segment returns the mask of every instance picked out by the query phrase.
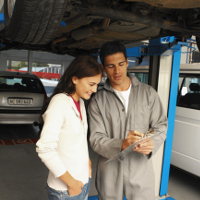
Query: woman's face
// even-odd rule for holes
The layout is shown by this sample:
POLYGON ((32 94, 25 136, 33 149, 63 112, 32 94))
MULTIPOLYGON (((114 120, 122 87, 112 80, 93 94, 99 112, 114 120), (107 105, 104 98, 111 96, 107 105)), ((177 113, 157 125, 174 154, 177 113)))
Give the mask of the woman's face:
POLYGON ((73 77, 72 80, 75 85, 76 92, 71 96, 77 101, 81 98, 86 99, 86 100, 90 99, 90 98, 92 94, 93 93, 97 91, 97 87, 101 80, 101 74, 91 77, 86 77, 79 79, 77 77, 73 77))

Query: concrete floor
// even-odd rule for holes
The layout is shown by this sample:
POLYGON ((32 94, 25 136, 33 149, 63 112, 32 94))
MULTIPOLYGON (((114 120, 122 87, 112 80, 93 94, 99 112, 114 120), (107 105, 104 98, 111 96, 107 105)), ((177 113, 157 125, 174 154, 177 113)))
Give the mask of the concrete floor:
MULTIPOLYGON (((45 188, 48 171, 44 165, 39 159, 35 150, 35 144, 19 144, 15 145, 0 145, 0 200, 48 200, 45 188)), ((200 192, 199 188, 200 184, 200 178, 193 176, 175 168, 171 166, 170 172, 168 190, 168 194, 172 197, 177 200, 200 200, 200 192)), ((8 126, 0 126, 0 140, 11 139, 23 139, 32 137, 37 139, 38 135, 38 129, 35 127, 23 126, 24 133, 17 134, 17 129, 21 127, 8 128, 8 126)), ((90 156, 93 162, 93 177, 89 196, 96 195, 95 182, 94 178, 95 176, 95 172, 98 155, 91 150, 90 151, 90 156)))
POLYGON ((170 171, 168 189, 168 194, 177 200, 200 200, 200 178, 198 177, 185 172, 172 166, 171 165, 170 171))

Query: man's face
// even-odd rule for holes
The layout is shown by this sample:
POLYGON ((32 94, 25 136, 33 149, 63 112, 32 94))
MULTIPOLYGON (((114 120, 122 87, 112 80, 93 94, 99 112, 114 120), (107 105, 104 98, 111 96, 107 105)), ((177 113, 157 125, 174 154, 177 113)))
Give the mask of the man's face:
POLYGON ((127 73, 128 61, 125 57, 123 53, 119 52, 120 53, 114 53, 116 54, 109 55, 105 58, 104 65, 104 70, 107 74, 107 78, 108 77, 111 84, 113 88, 121 87, 125 86, 127 78, 127 73))

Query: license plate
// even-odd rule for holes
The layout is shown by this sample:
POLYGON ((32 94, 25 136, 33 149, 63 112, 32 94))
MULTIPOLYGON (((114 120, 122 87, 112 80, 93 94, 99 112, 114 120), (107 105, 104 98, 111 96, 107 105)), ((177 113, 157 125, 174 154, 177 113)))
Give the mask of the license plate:
POLYGON ((34 102, 33 101, 32 99, 19 99, 9 98, 8 100, 8 104, 13 105, 30 105, 34 102))

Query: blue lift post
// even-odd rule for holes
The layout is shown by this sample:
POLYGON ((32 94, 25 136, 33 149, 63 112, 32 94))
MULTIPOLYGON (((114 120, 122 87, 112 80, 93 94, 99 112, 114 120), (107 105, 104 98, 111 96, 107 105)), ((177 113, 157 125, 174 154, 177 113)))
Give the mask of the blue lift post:
MULTIPOLYGON (((168 116, 168 126, 167 137, 165 142, 163 158, 162 173, 161 181, 160 186, 160 192, 159 194, 162 200, 176 200, 171 197, 169 197, 167 193, 169 176, 171 156, 173 137, 175 118, 176 103, 177 97, 177 93, 179 74, 180 65, 181 51, 181 45, 188 46, 188 42, 178 42, 175 37, 171 36, 173 37, 167 37, 151 40, 148 46, 142 46, 131 48, 127 48, 127 55, 133 57, 147 56, 156 55, 163 55, 167 56, 169 55, 173 55, 172 69, 171 76, 170 93, 169 97, 168 116)), ((95 196, 87 198, 90 200, 98 200, 98 196, 95 196)), ((123 200, 126 200, 125 196, 123 200)))
MULTIPOLYGON (((0 13, 0 24, 4 24, 4 14, 2 13, 0 13)), ((3 46, 1 47, 5 47, 5 45, 0 43, 0 47, 3 46)))
POLYGON ((2 13, 0 13, 0 24, 4 23, 4 14, 2 13))
POLYGON ((173 139, 174 128, 175 120, 175 116, 177 97, 177 93, 179 74, 180 65, 181 51, 181 46, 180 49, 176 52, 173 55, 172 71, 171 78, 170 98, 169 99, 168 118, 168 125, 167 138, 165 142, 164 154, 163 157, 164 157, 163 162, 162 174, 160 190, 160 196, 166 195, 167 193, 168 183, 170 167, 171 155, 173 139))

